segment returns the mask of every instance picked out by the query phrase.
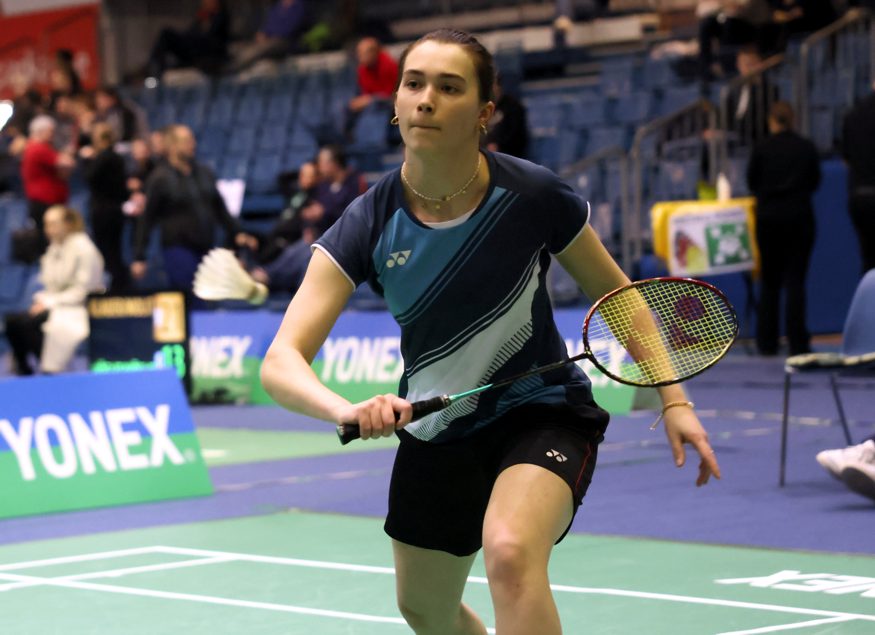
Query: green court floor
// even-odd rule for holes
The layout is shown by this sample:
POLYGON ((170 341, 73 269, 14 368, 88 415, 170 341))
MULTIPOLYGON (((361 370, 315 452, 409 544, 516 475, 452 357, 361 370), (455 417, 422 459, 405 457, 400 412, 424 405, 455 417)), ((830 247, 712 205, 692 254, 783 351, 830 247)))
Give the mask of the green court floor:
MULTIPOLYGON (((315 635, 371 635, 408 632, 395 609, 390 547, 377 519, 291 512, 265 516, 163 527, 0 547, 0 632, 4 635, 64 634, 263 633, 303 633, 315 635)), ((862 634, 875 633, 875 558, 739 548, 571 534, 556 550, 550 575, 567 634, 748 634, 773 632, 862 634)), ((481 560, 477 560, 465 597, 489 625, 494 624, 481 560)))

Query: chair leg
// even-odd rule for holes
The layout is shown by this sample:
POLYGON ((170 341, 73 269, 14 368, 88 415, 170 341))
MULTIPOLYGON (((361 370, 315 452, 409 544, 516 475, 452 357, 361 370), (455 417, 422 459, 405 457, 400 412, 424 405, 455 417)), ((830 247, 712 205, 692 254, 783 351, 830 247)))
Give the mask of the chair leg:
POLYGON ((848 446, 852 445, 852 440, 839 392, 835 373, 831 373, 830 378, 832 390, 839 415, 839 417, 845 436, 848 446))
POLYGON ((788 428, 789 404, 789 398, 791 382, 791 373, 785 370, 785 375, 783 401, 783 411, 781 435, 780 461, 779 482, 779 486, 783 487, 785 483, 786 460, 787 450, 788 428))

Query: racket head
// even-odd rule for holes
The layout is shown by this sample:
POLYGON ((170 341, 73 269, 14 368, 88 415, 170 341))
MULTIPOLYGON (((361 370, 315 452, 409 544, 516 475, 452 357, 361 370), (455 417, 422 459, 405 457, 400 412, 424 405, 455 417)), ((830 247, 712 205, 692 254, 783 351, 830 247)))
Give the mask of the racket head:
POLYGON ((609 293, 598 300, 587 313, 582 330, 585 354, 597 369, 615 381, 633 386, 652 387, 674 384, 695 376, 713 366, 728 352, 738 333, 737 315, 725 294, 711 284, 691 278, 659 277, 634 282, 609 293))

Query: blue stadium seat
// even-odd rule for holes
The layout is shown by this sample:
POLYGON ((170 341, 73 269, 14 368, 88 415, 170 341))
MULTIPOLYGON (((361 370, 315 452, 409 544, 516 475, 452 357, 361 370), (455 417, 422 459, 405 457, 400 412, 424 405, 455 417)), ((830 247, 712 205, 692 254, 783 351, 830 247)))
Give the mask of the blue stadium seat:
POLYGON ((228 153, 249 156, 254 152, 256 141, 256 129, 253 124, 252 126, 244 126, 240 125, 232 129, 226 150, 228 153))
POLYGON ((247 179, 247 192, 262 194, 277 191, 277 178, 283 167, 283 162, 280 154, 271 154, 257 157, 253 163, 252 168, 249 172, 247 179))
POLYGON ((224 158, 221 163, 218 173, 220 178, 229 179, 247 179, 249 164, 249 156, 231 155, 224 158))
POLYGON ((567 126, 574 128, 585 128, 602 125, 606 122, 606 99, 597 93, 588 91, 575 96, 570 102, 567 117, 567 126))
POLYGON ((259 155, 266 154, 281 155, 285 147, 287 139, 285 128, 275 127, 268 122, 262 129, 257 145, 257 151, 259 155))
POLYGON ((239 124, 248 125, 253 125, 259 123, 262 119, 264 115, 266 102, 265 98, 261 95, 254 93, 243 97, 238 101, 236 110, 234 116, 234 121, 239 124))
POLYGON ((615 105, 613 118, 616 123, 623 124, 638 124, 647 120, 653 114, 653 97, 651 92, 647 91, 635 91, 625 95, 623 95, 618 98, 615 105))
POLYGON ((587 154, 592 154, 600 150, 615 146, 626 149, 626 142, 627 135, 625 127, 615 126, 599 126, 590 130, 587 142, 586 149, 587 154))
POLYGON ((359 113, 352 130, 350 147, 355 151, 374 150, 383 150, 388 147, 387 141, 389 122, 391 118, 391 106, 384 103, 372 103, 359 113))
POLYGON ((284 169, 295 171, 304 163, 313 160, 316 153, 314 148, 313 150, 291 147, 286 150, 283 159, 283 165, 284 169))
POLYGON ((285 94, 275 94, 268 100, 265 116, 265 122, 274 125, 285 127, 291 121, 294 111, 294 100, 285 94))
POLYGON ((208 126, 229 126, 233 120, 234 104, 232 97, 226 95, 218 97, 210 103, 206 121, 208 126))
POLYGON ((659 114, 666 115, 674 112, 691 104, 699 99, 701 95, 699 86, 693 85, 688 85, 686 86, 671 86, 664 89, 661 101, 659 107, 659 114))

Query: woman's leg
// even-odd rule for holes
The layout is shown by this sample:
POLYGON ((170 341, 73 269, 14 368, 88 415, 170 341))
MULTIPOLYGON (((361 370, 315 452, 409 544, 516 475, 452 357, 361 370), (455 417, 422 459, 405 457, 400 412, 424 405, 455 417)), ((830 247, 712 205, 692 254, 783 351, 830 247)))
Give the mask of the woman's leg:
POLYGON ((558 612, 549 587, 547 567, 552 547, 570 524, 573 514, 572 492, 567 483, 556 474, 534 464, 517 464, 506 469, 497 478, 487 510, 483 532, 483 546, 488 579, 496 616, 496 631, 502 635, 557 635, 562 632, 558 612))
POLYGON ((405 620, 417 635, 485 635, 486 630, 479 618, 461 600, 466 580, 476 554, 460 557, 441 551, 416 547, 392 540, 396 573, 398 606, 405 620))

